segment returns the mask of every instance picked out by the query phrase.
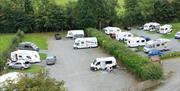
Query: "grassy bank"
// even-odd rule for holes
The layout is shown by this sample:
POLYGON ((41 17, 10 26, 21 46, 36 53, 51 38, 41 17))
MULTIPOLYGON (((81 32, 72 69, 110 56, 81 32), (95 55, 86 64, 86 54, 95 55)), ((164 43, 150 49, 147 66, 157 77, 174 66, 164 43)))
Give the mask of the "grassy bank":
POLYGON ((0 34, 0 52, 1 52, 7 49, 10 44, 12 40, 15 35, 16 34, 0 34))
POLYGON ((41 50, 47 50, 48 49, 47 42, 47 36, 41 33, 35 33, 31 34, 26 34, 23 40, 23 41, 32 42, 36 44, 41 50))

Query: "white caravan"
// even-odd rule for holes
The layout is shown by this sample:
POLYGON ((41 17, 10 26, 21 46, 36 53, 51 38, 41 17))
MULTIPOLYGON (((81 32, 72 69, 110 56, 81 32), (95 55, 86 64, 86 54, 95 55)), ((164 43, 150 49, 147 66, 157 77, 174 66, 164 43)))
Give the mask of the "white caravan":
POLYGON ((127 42, 125 41, 127 41, 127 38, 131 38, 135 36, 130 32, 116 32, 116 37, 115 35, 116 40, 123 41, 127 42))
POLYGON ((41 62, 40 57, 38 52, 29 50, 18 50, 10 53, 12 54, 10 56, 12 61, 14 61, 14 62, 22 59, 25 60, 27 60, 31 63, 37 63, 41 62))
POLYGON ((68 32, 66 36, 68 38, 74 38, 72 39, 80 38, 84 37, 84 31, 82 30, 72 30, 68 31, 68 32))
POLYGON ((91 63, 90 68, 92 70, 104 70, 108 67, 116 68, 117 65, 116 60, 114 57, 104 57, 102 58, 97 58, 91 63))
POLYGON ((172 25, 167 24, 162 26, 161 26, 159 30, 159 33, 164 34, 170 33, 172 30, 172 25))
POLYGON ((121 29, 118 27, 113 27, 107 26, 109 27, 106 27, 102 30, 106 31, 104 32, 109 35, 110 34, 116 33, 117 32, 121 32, 121 29))
POLYGON ((5 88, 4 87, 8 85, 8 81, 11 81, 11 83, 15 83, 14 84, 18 82, 20 79, 19 75, 20 76, 24 74, 17 72, 11 72, 6 74, 5 74, 1 76, 0 77, 0 91, 5 91, 5 88))
POLYGON ((144 38, 140 37, 131 37, 133 38, 128 38, 127 41, 127 45, 130 47, 135 47, 144 46, 146 44, 146 40, 144 38))
POLYGON ((160 26, 160 24, 155 22, 152 22, 144 24, 143 29, 143 30, 148 31, 152 31, 159 30, 160 26))
POLYGON ((170 48, 169 44, 170 40, 168 39, 158 39, 156 40, 152 40, 148 41, 144 47, 144 52, 148 52, 153 49, 160 50, 170 50, 170 48))
POLYGON ((83 48, 91 48, 98 47, 98 42, 96 37, 88 37, 84 38, 79 38, 75 39, 73 47, 74 49, 83 48))

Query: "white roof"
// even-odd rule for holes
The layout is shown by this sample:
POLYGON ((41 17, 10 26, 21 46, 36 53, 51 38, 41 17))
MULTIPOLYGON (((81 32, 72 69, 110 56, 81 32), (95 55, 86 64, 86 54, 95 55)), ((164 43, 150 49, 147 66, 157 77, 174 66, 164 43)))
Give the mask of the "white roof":
POLYGON ((10 53, 14 53, 27 54, 40 54, 36 51, 28 50, 18 50, 10 53))
POLYGON ((78 33, 84 33, 84 30, 70 30, 67 32, 78 33))
POLYGON ((118 32, 116 33, 123 34, 133 34, 130 32, 118 32))
POLYGON ((161 43, 171 41, 168 39, 164 39, 160 38, 162 39, 151 40, 146 43, 148 44, 161 43))
POLYGON ((148 22, 150 23, 145 23, 145 25, 161 25, 159 23, 153 22, 148 22))
POLYGON ((172 25, 168 24, 166 24, 160 27, 163 28, 172 27, 172 25))
POLYGON ((109 60, 116 61, 115 57, 102 57, 100 58, 96 58, 96 62, 97 61, 109 60))
POLYGON ((130 40, 128 41, 135 40, 146 40, 144 38, 140 37, 131 37, 126 39, 130 40))
POLYGON ((86 37, 84 38, 79 38, 75 39, 75 42, 81 40, 96 40, 97 42, 97 38, 95 37, 86 37))
MULTIPOLYGON (((7 81, 8 80, 16 81, 20 78, 18 77, 23 73, 15 72, 11 72, 6 74, 5 74, 1 76, 0 77, 0 84, 2 84, 7 81)), ((7 83, 5 83, 5 84, 6 84, 7 83)))

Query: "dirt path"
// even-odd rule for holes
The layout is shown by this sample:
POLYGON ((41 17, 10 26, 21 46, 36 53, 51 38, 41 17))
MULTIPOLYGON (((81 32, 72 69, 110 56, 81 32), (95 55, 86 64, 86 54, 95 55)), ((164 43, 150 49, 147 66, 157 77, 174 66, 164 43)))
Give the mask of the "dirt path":
POLYGON ((111 56, 106 53, 100 48, 86 49, 75 50, 72 48, 73 42, 72 40, 55 40, 52 38, 50 38, 48 42, 49 48, 48 46, 49 50, 48 51, 52 54, 56 55, 58 59, 57 64, 53 66, 46 66, 47 69, 49 69, 50 75, 51 76, 58 80, 63 80, 65 81, 65 85, 68 89, 68 91, 120 91, 124 88, 128 88, 136 84, 137 82, 133 76, 125 71, 117 69, 110 73, 102 71, 98 71, 94 72, 90 71, 90 64, 95 58, 100 57, 102 57, 111 56))

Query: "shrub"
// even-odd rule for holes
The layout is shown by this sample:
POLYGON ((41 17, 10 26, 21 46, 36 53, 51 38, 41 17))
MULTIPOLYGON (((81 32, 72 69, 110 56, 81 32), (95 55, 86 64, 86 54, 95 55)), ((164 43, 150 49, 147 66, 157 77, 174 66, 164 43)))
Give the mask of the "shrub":
POLYGON ((99 45, 103 48, 110 54, 116 57, 117 60, 122 61, 122 63, 126 65, 129 70, 130 70, 138 76, 143 80, 147 80, 151 79, 152 80, 157 79, 161 79, 163 76, 163 71, 160 65, 158 64, 154 64, 147 58, 141 56, 131 50, 127 47, 126 48, 125 44, 119 42, 108 37, 103 33, 102 32, 97 30, 97 29, 90 28, 85 30, 86 34, 89 36, 97 37, 99 45))
POLYGON ((172 53, 168 53, 161 56, 161 59, 166 59, 176 57, 180 57, 180 52, 170 52, 172 53))

